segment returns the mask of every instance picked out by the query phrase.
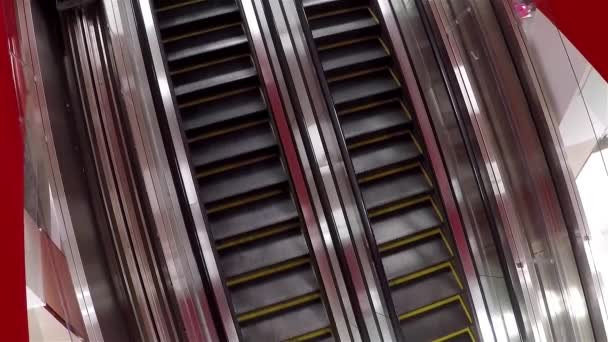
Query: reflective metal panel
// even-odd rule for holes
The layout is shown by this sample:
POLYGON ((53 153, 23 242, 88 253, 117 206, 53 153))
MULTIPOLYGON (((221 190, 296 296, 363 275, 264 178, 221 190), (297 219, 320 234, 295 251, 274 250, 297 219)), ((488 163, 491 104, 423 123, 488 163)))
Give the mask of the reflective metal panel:
POLYGON ((353 319, 349 295, 335 285, 343 282, 341 268, 335 263, 336 253, 329 231, 328 223, 322 210, 318 191, 310 173, 310 168, 304 148, 301 142, 301 135, 297 127, 291 102, 285 89, 279 94, 279 86, 275 81, 273 71, 283 83, 282 88, 286 87, 277 59, 262 4, 258 1, 254 4, 253 0, 240 0, 245 15, 260 69, 260 73, 265 85, 283 149, 286 155, 287 162, 304 218, 324 287, 332 313, 334 323, 340 340, 361 340, 356 323, 353 319), (291 128, 297 137, 299 148, 297 152, 292 139, 288 120, 291 120, 291 128), (296 153, 300 153, 300 158, 308 175, 306 184, 296 153), (312 202, 308 195, 307 185, 313 197, 312 202), (271 64, 272 56, 274 65, 274 70, 271 64), (264 46, 264 42, 271 43, 264 46), (266 51, 273 51, 272 55, 266 51), (287 109, 283 110, 284 105, 287 109))
POLYGON ((373 267, 361 216, 342 155, 315 68, 313 58, 307 45, 307 38, 302 29, 303 24, 299 19, 298 11, 293 3, 283 3, 282 7, 273 7, 275 23, 280 36, 286 38, 280 39, 302 114, 302 125, 307 126, 312 150, 321 172, 321 180, 329 198, 329 205, 337 230, 338 238, 344 254, 357 301, 370 339, 375 340, 396 340, 395 334, 390 323, 391 318, 377 281, 378 277, 373 267), (287 19, 279 18, 283 14, 287 19), (288 39, 294 39, 291 45, 288 39))
POLYGON ((491 5, 489 1, 434 1, 420 1, 432 21, 449 59, 450 69, 457 81, 459 91, 465 100, 468 116, 477 142, 481 147, 483 161, 493 187, 493 197, 498 209, 510 251, 514 262, 518 267, 518 279, 529 322, 526 333, 529 340, 575 340, 586 341, 594 339, 588 321, 578 319, 573 313, 577 311, 579 306, 581 286, 560 207, 534 123, 525 97, 491 5))
POLYGON ((478 275, 469 251, 469 243, 466 237, 460 216, 459 209, 453 196, 445 166, 437 143, 435 139, 433 130, 425 104, 412 67, 409 61, 408 53, 404 46, 390 2, 386 0, 377 0, 380 9, 399 63, 400 70, 405 80, 407 89, 413 104, 414 112, 424 140, 437 181, 439 190, 444 204, 461 263, 463 267, 476 315, 478 328, 484 340, 493 340, 494 336, 485 306, 483 295, 479 284, 478 275))
POLYGON ((216 341, 218 338, 204 287, 190 243, 177 196, 177 192, 163 143, 141 51, 134 12, 137 4, 141 12, 146 35, 146 40, 152 52, 153 66, 161 92, 163 104, 168 120, 181 176, 185 188, 208 274, 210 278, 215 299, 219 307, 226 336, 230 340, 238 340, 237 334, 221 280, 197 196, 190 168, 187 161, 174 107, 172 95, 169 88, 163 60, 158 40, 158 36, 149 0, 138 1, 140 2, 107 0, 104 5, 110 23, 110 35, 116 47, 115 56, 119 70, 121 87, 125 90, 125 101, 130 112, 128 116, 132 131, 141 134, 135 136, 140 164, 154 217, 160 228, 161 247, 169 262, 169 271, 174 282, 175 293, 187 334, 191 339, 197 340, 216 341))

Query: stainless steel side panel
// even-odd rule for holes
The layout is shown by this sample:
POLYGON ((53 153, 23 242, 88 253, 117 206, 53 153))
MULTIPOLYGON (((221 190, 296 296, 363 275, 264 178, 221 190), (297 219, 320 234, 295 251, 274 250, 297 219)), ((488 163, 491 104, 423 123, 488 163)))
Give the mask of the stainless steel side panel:
MULTIPOLYGON (((300 110, 303 129, 307 134, 307 139, 312 149, 313 161, 320 175, 320 181, 328 197, 331 213, 341 248, 344 254, 348 270, 346 274, 354 286, 355 298, 360 309, 367 334, 372 341, 394 341, 396 337, 390 318, 372 262, 362 221, 338 142, 330 117, 328 106, 324 99, 323 93, 297 10, 295 1, 269 1, 274 25, 280 38, 280 47, 285 57, 286 71, 291 78, 296 98, 295 103, 300 110)), ((297 119, 293 118, 293 127, 297 127, 297 119)), ((354 321, 351 314, 347 317, 350 321, 354 321)), ((344 290, 346 285, 340 285, 344 290)))

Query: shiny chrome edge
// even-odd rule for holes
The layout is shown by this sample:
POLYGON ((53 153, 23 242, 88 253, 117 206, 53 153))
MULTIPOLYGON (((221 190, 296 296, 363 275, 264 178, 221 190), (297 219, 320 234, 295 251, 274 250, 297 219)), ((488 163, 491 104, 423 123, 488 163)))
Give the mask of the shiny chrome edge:
POLYGON ((433 38, 433 29, 425 15, 420 13, 415 1, 411 1, 406 4, 400 0, 392 0, 391 2, 415 71, 436 133, 436 138, 444 157, 444 163, 450 176, 455 198, 460 208, 461 216, 470 245, 472 254, 480 279, 480 284, 483 291, 496 340, 501 341, 521 341, 527 320, 520 304, 523 303, 522 294, 518 287, 513 287, 513 279, 517 279, 517 270, 508 248, 502 248, 504 240, 498 233, 502 228, 500 221, 494 218, 495 211, 489 199, 492 189, 487 186, 490 182, 484 171, 479 149, 473 140, 469 138, 466 123, 462 116, 466 109, 460 96, 450 85, 453 81, 449 74, 447 66, 440 62, 444 60, 444 55, 437 40, 433 38), (436 82, 438 76, 444 81, 436 82))
POLYGON ((392 7, 389 0, 376 0, 385 23, 388 35, 395 52, 395 56, 413 106, 415 115, 422 135, 437 182, 438 187, 445 209, 462 267, 465 273, 466 282, 468 286, 476 318, 476 324, 484 341, 491 341, 496 339, 490 321, 481 287, 479 283, 479 278, 470 253, 469 244, 465 233, 457 203, 454 197, 444 163, 433 130, 416 77, 409 59, 409 53, 405 47, 392 7))
POLYGON ((590 327, 584 327, 584 320, 578 321, 569 316, 573 306, 572 301, 581 286, 564 222, 546 161, 530 111, 527 101, 505 43, 491 4, 485 0, 467 2, 466 15, 471 15, 483 35, 477 43, 481 45, 492 68, 488 74, 500 94, 499 98, 477 98, 480 90, 465 79, 468 65, 466 57, 469 51, 462 51, 457 38, 453 36, 449 16, 451 2, 432 1, 430 6, 435 19, 440 21, 439 26, 444 43, 450 46, 450 58, 453 68, 461 68, 459 78, 461 91, 473 99, 493 108, 484 112, 469 107, 469 115, 475 124, 475 134, 484 151, 484 160, 495 186, 494 194, 508 237, 508 242, 518 267, 519 278, 533 331, 527 332, 529 339, 543 340, 560 339, 589 341, 590 327), (495 131, 490 116, 493 110, 503 112, 507 121, 502 131, 495 131), (521 161, 522 154, 528 156, 525 161, 521 161), (509 99, 509 103, 503 103, 505 98, 509 99))
MULTIPOLYGON (((90 340, 103 342, 104 340, 96 310, 89 292, 90 285, 85 273, 80 250, 78 246, 62 180, 53 137, 47 110, 42 83, 36 82, 36 90, 40 112, 42 129, 46 143, 50 173, 48 181, 52 198, 55 206, 61 214, 61 218, 58 220, 62 227, 68 247, 64 252, 70 273, 72 283, 77 294, 78 303, 83 316, 86 331, 90 340)), ((17 28, 20 39, 20 56, 14 56, 25 60, 19 60, 25 63, 22 67, 28 66, 32 68, 34 73, 40 75, 40 64, 36 50, 35 37, 30 0, 17 0, 15 4, 17 28)))
POLYGON ((260 75, 264 83, 277 128, 282 147, 285 152, 286 159, 292 180, 296 191, 297 199, 300 205, 315 258, 339 339, 343 341, 352 340, 357 341, 361 340, 356 324, 348 314, 352 310, 349 298, 339 283, 342 278, 341 270, 333 261, 338 259, 331 239, 327 220, 323 212, 318 191, 312 177, 311 170, 299 130, 293 132, 298 145, 297 153, 291 133, 296 128, 295 121, 295 115, 278 62, 274 44, 263 44, 267 42, 273 43, 263 6, 260 0, 240 0, 243 9, 253 44, 255 54, 260 68, 260 75), (298 160, 298 155, 306 174, 306 178, 302 173, 302 169, 298 160), (275 80, 275 76, 282 81, 279 85, 275 80))
POLYGON ((87 119, 92 144, 97 147, 95 157, 100 185, 104 184, 102 195, 107 212, 114 227, 112 233, 127 289, 141 336, 145 339, 152 339, 156 337, 161 341, 173 341, 177 339, 177 331, 169 309, 162 282, 158 282, 159 267, 154 258, 149 256, 151 245, 148 234, 143 224, 141 203, 137 195, 133 190, 133 177, 129 163, 124 154, 125 140, 116 117, 119 111, 115 102, 113 85, 110 79, 106 51, 103 50, 105 43, 102 38, 100 16, 93 11, 75 14, 72 28, 79 33, 74 34, 77 46, 73 53, 78 54, 82 66, 88 70, 80 74, 84 83, 84 89, 90 100, 88 108, 91 114, 87 119))
MULTIPOLYGON (((590 298, 586 298, 588 303, 593 328, 596 340, 601 341, 608 341, 608 314, 602 304, 595 308, 593 301, 600 301, 604 297, 601 281, 598 275, 584 259, 593 259, 588 240, 590 233, 585 220, 585 216, 580 206, 576 205, 579 201, 574 176, 567 164, 566 157, 563 152, 564 146, 557 129, 554 125, 546 124, 540 124, 539 129, 541 141, 547 153, 550 166, 553 172, 553 177, 556 183, 557 194, 565 214, 565 218, 570 231, 573 248, 575 249, 575 256, 583 284, 587 290, 586 295, 591 291, 590 298)), ((503 0, 492 0, 507 42, 518 70, 533 114, 538 121, 542 123, 552 121, 551 110, 545 98, 542 80, 538 77, 528 49, 520 21, 515 15, 510 2, 503 0)))
MULTIPOLYGON (((297 95, 298 105, 302 112, 302 119, 313 154, 316 168, 328 199, 332 218, 337 230, 341 248, 345 256, 348 269, 348 276, 354 285, 355 295, 369 338, 374 341, 391 341, 396 339, 388 318, 389 314, 380 293, 377 277, 373 268, 365 234, 362 225, 359 211, 354 201, 354 197, 337 142, 334 129, 329 117, 317 75, 307 45, 307 39, 303 31, 297 9, 294 2, 277 2, 272 0, 271 5, 276 28, 281 38, 282 48, 297 95), (345 208, 340 202, 340 198, 345 202, 345 208)), ((297 127, 298 123, 295 117, 291 127, 297 127)), ((344 283, 342 291, 347 291, 344 283)))
POLYGON ((145 69, 137 32, 133 1, 104 0, 104 7, 108 23, 109 33, 113 48, 114 61, 119 75, 118 80, 122 90, 121 95, 128 114, 126 116, 134 142, 135 151, 152 215, 158 235, 182 321, 189 339, 214 341, 218 338, 206 293, 194 252, 191 246, 165 149, 145 69))

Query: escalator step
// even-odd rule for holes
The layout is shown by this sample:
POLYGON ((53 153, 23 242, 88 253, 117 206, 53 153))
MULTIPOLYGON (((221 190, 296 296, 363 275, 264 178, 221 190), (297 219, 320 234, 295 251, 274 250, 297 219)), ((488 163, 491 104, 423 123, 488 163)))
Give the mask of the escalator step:
POLYGON ((238 20, 239 11, 238 7, 235 3, 231 2, 213 3, 215 2, 202 2, 189 6, 185 6, 163 13, 159 16, 158 25, 165 36, 170 30, 180 26, 187 26, 205 21, 206 26, 211 26, 210 24, 218 22, 221 20, 225 22, 230 21, 238 20), (235 14, 238 18, 232 18, 235 14))
POLYGON ((319 51, 319 55, 323 69, 329 78, 337 74, 347 72, 345 71, 353 72, 377 67, 381 65, 385 65, 388 59, 389 55, 388 51, 378 38, 365 38, 338 44, 334 46, 329 46, 319 51))
POLYGON ((326 13, 337 10, 352 6, 354 4, 364 3, 363 1, 351 0, 303 0, 302 2, 307 14, 311 17, 320 13, 326 13))
POLYGON ((195 5, 196 4, 205 2, 207 0, 190 0, 172 1, 169 0, 165 1, 157 1, 157 13, 167 12, 169 11, 173 11, 177 9, 183 8, 195 5))
POLYGON ((197 168, 222 161, 227 161, 259 151, 274 147, 276 144, 272 131, 268 123, 265 123, 233 132, 194 143, 190 146, 193 166, 197 168))
POLYGON ((276 225, 280 223, 296 219, 298 218, 298 213, 289 195, 283 195, 259 201, 250 205, 219 213, 210 215, 209 220, 213 235, 216 240, 221 240, 234 237, 241 234, 276 225))
POLYGON ((312 304, 296 308, 282 314, 262 320, 256 322, 242 327, 241 332, 244 341, 251 341, 255 342, 262 341, 280 341, 288 339, 294 336, 299 336, 311 331, 328 327, 330 323, 323 306, 320 301, 312 304))
POLYGON ((247 118, 261 114, 266 114, 266 106, 259 88, 247 88, 235 94, 212 101, 209 101, 197 106, 182 110, 182 120, 183 126, 188 135, 217 126, 230 124, 242 119, 247 118))
POLYGON ((407 336, 414 341, 431 341, 445 337, 455 332, 458 332, 469 327, 470 323, 460 301, 453 301, 437 309, 406 319, 401 322, 401 328, 403 336, 407 336))
POLYGON ((421 231, 439 226, 441 222, 431 203, 430 198, 417 205, 414 204, 410 207, 400 210, 372 219, 371 223, 376 241, 376 243, 380 245, 396 239, 400 237, 415 234, 421 231))
POLYGON ((372 107, 365 106, 355 112, 344 114, 340 117, 340 121, 342 130, 347 143, 361 140, 369 137, 373 134, 377 134, 405 126, 411 123, 411 118, 404 108, 400 101, 392 100, 377 103, 372 107))
POLYGON ((343 10, 322 14, 316 17, 309 17, 309 23, 312 31, 312 35, 316 42, 321 45, 344 40, 359 38, 377 32, 379 27, 377 19, 373 16, 369 8, 362 8, 343 10))
POLYGON ((180 66, 194 64, 193 60, 204 56, 205 60, 211 60, 220 52, 227 54, 236 54, 235 51, 246 51, 248 41, 242 25, 233 25, 220 29, 216 30, 190 38, 164 44, 170 70, 176 70, 180 66))
POLYGON ((216 175, 202 179, 199 183, 201 187, 200 195, 205 204, 226 199, 235 196, 249 193, 281 184, 286 183, 288 178, 278 158, 257 163, 216 175))
POLYGON ((312 269, 308 263, 306 265, 284 273, 280 273, 266 279, 262 282, 253 282, 248 284, 244 284, 234 288, 232 292, 232 300, 235 311, 237 315, 265 306, 316 291, 318 290, 318 285, 312 269))
POLYGON ((403 163, 411 163, 422 157, 421 152, 411 136, 408 134, 389 139, 380 143, 372 144, 355 149, 350 149, 354 170, 360 178, 371 171, 380 170, 403 163))
POLYGON ((221 253, 219 263, 226 277, 232 277, 250 272, 277 264, 292 259, 308 255, 308 250, 305 239, 299 231, 294 231, 257 242, 240 247, 235 248, 225 253, 221 253))
POLYGON ((397 315, 413 311, 417 308, 425 306, 446 298, 459 294, 462 290, 458 282, 449 268, 447 268, 411 281, 391 289, 393 301, 397 315))
POLYGON ((174 87, 178 102, 182 103, 187 100, 184 95, 194 96, 201 92, 218 91, 226 90, 226 91, 254 85, 257 80, 257 74, 251 57, 245 55, 245 57, 234 59, 224 63, 213 64, 206 67, 178 75, 173 76, 174 87))
POLYGON ((436 237, 417 242, 401 250, 396 251, 391 254, 386 255, 382 257, 382 261, 387 279, 391 279, 418 271, 439 263, 449 260, 452 256, 442 239, 438 235, 436 237))
POLYGON ((369 183, 366 183, 361 189, 365 205, 368 210, 373 210, 379 207, 387 205, 397 201, 407 199, 412 197, 430 193, 432 188, 424 174, 419 167, 407 172, 394 175, 369 183))
POLYGON ((335 105, 339 111, 348 105, 356 105, 368 101, 374 101, 389 97, 393 97, 399 93, 400 89, 400 85, 389 69, 382 68, 380 69, 371 69, 366 72, 361 72, 353 74, 337 79, 329 79, 329 86, 332 96, 335 105))

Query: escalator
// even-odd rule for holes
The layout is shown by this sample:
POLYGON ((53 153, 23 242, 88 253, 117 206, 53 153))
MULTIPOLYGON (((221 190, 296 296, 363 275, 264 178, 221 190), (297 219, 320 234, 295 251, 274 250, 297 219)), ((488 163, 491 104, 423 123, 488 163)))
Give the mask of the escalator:
POLYGON ((165 56, 189 154, 191 167, 199 184, 199 192, 218 257, 218 262, 243 341, 316 340, 333 340, 332 327, 303 223, 275 133, 272 118, 260 82, 240 10, 234 1, 193 0, 155 0, 155 10, 165 56))
POLYGON ((408 110, 408 102, 395 68, 396 63, 389 47, 390 41, 384 37, 380 20, 373 5, 365 1, 303 0, 302 5, 313 47, 318 57, 319 67, 337 116, 337 125, 341 131, 356 180, 365 208, 378 261, 382 280, 390 293, 389 305, 399 325, 403 338, 412 341, 474 341, 476 337, 458 260, 452 248, 450 232, 440 205, 440 201, 414 119, 408 110))

